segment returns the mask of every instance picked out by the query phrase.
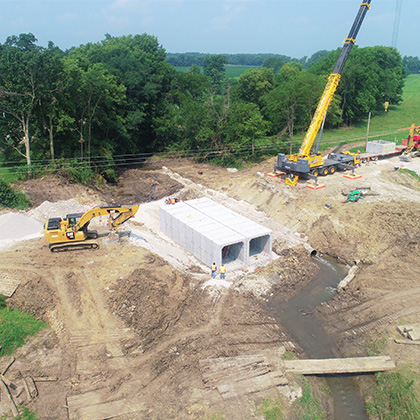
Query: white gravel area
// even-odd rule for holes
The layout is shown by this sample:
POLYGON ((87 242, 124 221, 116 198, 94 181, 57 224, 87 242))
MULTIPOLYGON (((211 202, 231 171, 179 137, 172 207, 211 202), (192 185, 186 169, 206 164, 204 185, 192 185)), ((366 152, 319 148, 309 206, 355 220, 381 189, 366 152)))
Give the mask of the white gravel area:
POLYGON ((20 213, 7 213, 0 216, 0 247, 12 246, 17 241, 27 240, 43 236, 43 224, 40 222, 32 218, 20 213))

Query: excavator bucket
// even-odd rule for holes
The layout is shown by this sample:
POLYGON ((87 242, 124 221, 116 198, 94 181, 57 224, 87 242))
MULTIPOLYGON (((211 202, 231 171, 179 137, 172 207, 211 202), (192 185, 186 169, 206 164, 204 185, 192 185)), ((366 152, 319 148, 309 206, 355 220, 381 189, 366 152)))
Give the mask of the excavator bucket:
POLYGON ((119 242, 119 236, 117 232, 115 231, 111 231, 107 236, 107 237, 103 239, 102 243, 104 244, 108 244, 115 243, 119 242))

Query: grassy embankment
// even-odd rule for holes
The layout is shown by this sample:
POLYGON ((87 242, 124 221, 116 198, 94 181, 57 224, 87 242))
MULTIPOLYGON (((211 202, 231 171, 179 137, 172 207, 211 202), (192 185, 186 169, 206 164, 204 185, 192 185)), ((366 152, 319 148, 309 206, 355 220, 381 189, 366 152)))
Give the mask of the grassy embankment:
MULTIPOLYGON (((47 324, 43 322, 37 321, 30 315, 20 311, 10 309, 6 302, 6 297, 0 294, 0 341, 1 345, 0 352, 0 357, 5 356, 10 356, 17 348, 22 346, 27 342, 30 337, 34 336, 42 329, 47 327, 47 324)), ((24 420, 36 420, 37 416, 24 406, 18 406, 19 414, 17 419, 24 420)), ((6 414, 1 417, 1 420, 12 418, 12 417, 6 414)))
MULTIPOLYGON (((369 132, 369 141, 383 139, 381 140, 393 141, 397 140, 398 144, 401 144, 401 140, 408 137, 408 130, 404 131, 396 131, 402 128, 408 128, 414 123, 420 126, 420 75, 410 75, 405 80, 405 85, 403 91, 403 102, 399 105, 391 105, 387 113, 383 112, 377 112, 372 114, 369 132)), ((366 141, 367 128, 368 122, 368 115, 366 119, 350 127, 346 127, 335 129, 325 130, 322 137, 321 144, 321 149, 325 149, 333 145, 337 145, 341 143, 349 143, 362 142, 366 141)))

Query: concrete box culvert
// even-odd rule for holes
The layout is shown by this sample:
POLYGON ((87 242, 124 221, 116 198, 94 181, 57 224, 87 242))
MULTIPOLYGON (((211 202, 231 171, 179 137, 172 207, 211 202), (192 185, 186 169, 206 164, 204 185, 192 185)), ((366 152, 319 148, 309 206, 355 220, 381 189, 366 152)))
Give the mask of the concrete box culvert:
POLYGON ((210 266, 214 261, 217 266, 234 262, 238 262, 244 265, 251 263, 256 256, 271 257, 272 243, 272 231, 207 198, 203 198, 160 207, 160 217, 161 231, 194 255, 204 263, 210 266))

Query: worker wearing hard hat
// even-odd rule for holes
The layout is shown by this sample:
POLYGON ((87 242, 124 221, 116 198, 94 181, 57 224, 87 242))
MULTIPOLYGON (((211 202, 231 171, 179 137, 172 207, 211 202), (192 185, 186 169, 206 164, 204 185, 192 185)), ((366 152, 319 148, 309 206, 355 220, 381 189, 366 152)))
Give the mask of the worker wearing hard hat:
POLYGON ((221 279, 225 279, 226 269, 224 265, 222 264, 219 270, 220 272, 220 277, 221 279))
POLYGON ((213 263, 211 267, 211 277, 213 278, 217 277, 216 276, 217 267, 215 263, 213 263))

